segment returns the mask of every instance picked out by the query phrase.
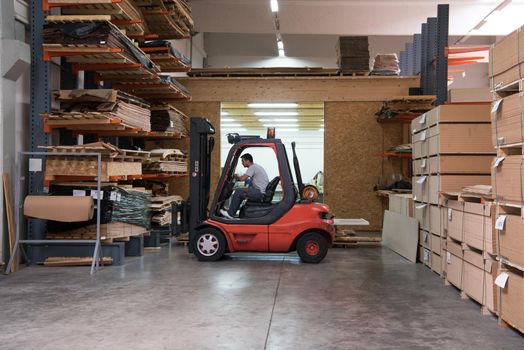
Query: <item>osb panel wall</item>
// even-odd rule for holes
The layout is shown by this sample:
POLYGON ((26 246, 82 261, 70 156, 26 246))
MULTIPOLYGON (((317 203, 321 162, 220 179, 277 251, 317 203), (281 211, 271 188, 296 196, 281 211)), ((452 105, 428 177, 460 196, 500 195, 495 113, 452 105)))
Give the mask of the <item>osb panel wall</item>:
MULTIPOLYGON (((210 199, 212 200, 220 175, 220 103, 216 102, 184 102, 182 103, 176 103, 175 106, 189 117, 205 117, 210 120, 216 131, 214 136, 215 140, 215 147, 212 155, 211 168, 212 166, 211 180, 210 199)), ((189 177, 177 179, 169 181, 170 193, 181 195, 185 198, 187 198, 189 194, 189 177)), ((189 151, 189 139, 188 138, 177 141, 166 141, 162 142, 162 147, 171 148, 177 148, 189 151)))
POLYGON ((383 200, 375 195, 373 186, 384 179, 391 179, 393 174, 399 174, 402 170, 401 162, 397 160, 388 160, 378 156, 384 150, 402 143, 402 126, 397 124, 378 124, 374 115, 381 107, 382 102, 326 102, 325 107, 325 139, 324 143, 325 201, 337 218, 365 218, 370 222, 370 226, 361 229, 379 230, 382 228, 383 212, 383 200))

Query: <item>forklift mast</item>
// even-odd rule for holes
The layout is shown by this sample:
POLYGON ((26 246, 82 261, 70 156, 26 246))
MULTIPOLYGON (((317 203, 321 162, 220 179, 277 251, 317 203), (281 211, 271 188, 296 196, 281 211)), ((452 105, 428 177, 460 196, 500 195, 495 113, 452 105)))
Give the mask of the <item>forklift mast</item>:
MULTIPOLYGON (((207 118, 197 117, 192 117, 190 124, 190 183, 188 205, 188 219, 190 241, 192 235, 196 232, 196 228, 208 218, 208 206, 210 195, 211 161, 211 156, 214 146, 214 137, 209 136, 215 134, 215 130, 213 126, 207 118)), ((192 245, 188 246, 191 254, 192 245)))

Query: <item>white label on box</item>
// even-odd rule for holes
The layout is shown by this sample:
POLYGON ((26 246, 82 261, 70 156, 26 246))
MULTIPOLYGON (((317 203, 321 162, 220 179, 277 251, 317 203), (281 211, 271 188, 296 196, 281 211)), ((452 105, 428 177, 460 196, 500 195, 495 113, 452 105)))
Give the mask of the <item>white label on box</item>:
POLYGON ((505 157, 497 157, 493 166, 495 168, 499 167, 500 164, 504 161, 505 157))
POLYGON ((174 127, 174 123, 171 119, 170 121, 170 127, 173 128, 174 127))
POLYGON ((418 204, 414 207, 419 210, 423 209, 428 205, 426 204, 418 204))
POLYGON ((429 260, 429 251, 425 249, 424 250, 424 262, 428 262, 429 260))
POLYGON ((506 219, 506 215, 500 215, 499 217, 498 215, 495 226, 496 230, 500 231, 504 230, 505 221, 506 219))
POLYGON ((419 123, 422 124, 426 123, 426 114, 422 114, 420 118, 419 123))
POLYGON ((427 243, 428 241, 429 236, 428 232, 423 232, 423 241, 427 243))
POLYGON ((421 168, 426 168, 427 164, 426 159, 422 159, 420 164, 421 168))
POLYGON ((448 220, 451 221, 452 221, 453 214, 453 210, 452 208, 448 208, 448 220))
POLYGON ((73 196, 86 196, 86 191, 84 190, 73 190, 73 196))
POLYGON ((419 184, 424 184, 427 178, 427 176, 422 176, 424 177, 420 177, 419 180, 418 178, 416 182, 419 184))
POLYGON ((111 192, 110 193, 110 200, 112 201, 116 201, 117 197, 117 193, 113 191, 111 192))
POLYGON ((421 141, 425 141, 427 137, 427 130, 425 130, 421 132, 420 135, 420 139, 421 141))
POLYGON ((42 170, 42 159, 38 158, 30 158, 29 161, 29 171, 32 172, 41 172, 42 170))
POLYGON ((452 261, 451 254, 450 252, 447 252, 447 264, 451 264, 451 259, 452 261))
POLYGON ((509 277, 509 274, 505 272, 503 272, 496 278, 495 283, 496 285, 503 289, 505 288, 509 277))
MULTIPOLYGON (((98 199, 98 192, 99 191, 93 190, 91 192, 91 197, 94 199, 98 199)), ((103 191, 100 191, 100 199, 102 200, 104 195, 103 191)))
POLYGON ((497 113, 498 109, 499 111, 500 106, 503 101, 503 99, 499 99, 501 100, 498 100, 494 102, 493 101, 492 108, 491 112, 492 114, 497 113))
POLYGON ((116 199, 117 202, 120 202, 121 200, 121 193, 118 193, 116 199))

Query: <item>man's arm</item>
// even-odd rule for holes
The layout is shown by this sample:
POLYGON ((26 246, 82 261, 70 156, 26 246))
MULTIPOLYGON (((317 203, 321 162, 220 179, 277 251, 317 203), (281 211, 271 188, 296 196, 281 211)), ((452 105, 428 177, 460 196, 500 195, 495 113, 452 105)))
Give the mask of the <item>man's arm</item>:
POLYGON ((245 174, 241 176, 240 176, 236 174, 235 173, 234 178, 238 181, 244 181, 250 177, 251 176, 249 176, 245 174))

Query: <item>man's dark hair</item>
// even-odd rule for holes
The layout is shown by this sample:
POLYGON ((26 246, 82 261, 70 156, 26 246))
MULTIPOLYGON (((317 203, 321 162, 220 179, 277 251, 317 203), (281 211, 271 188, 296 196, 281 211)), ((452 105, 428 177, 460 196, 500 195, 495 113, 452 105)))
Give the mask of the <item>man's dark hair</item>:
POLYGON ((247 153, 245 155, 244 153, 241 157, 242 159, 250 161, 252 164, 253 162, 253 158, 251 154, 247 153))

